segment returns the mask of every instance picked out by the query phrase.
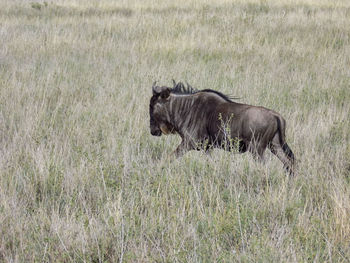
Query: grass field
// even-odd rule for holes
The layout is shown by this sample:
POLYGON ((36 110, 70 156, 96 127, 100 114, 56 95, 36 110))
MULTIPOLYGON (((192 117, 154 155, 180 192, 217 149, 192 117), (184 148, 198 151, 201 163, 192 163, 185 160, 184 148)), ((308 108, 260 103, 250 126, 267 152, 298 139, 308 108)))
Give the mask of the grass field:
POLYGON ((325 0, 273 1, 172 1, 168 0, 122 1, 0 1, 0 262, 350 262, 350 2, 325 0), (298 159, 297 177, 289 178, 285 173, 279 160, 266 151, 266 163, 256 163, 250 154, 237 155, 217 150, 208 156, 201 152, 191 152, 179 159, 171 161, 167 158, 181 140, 178 136, 150 136, 148 109, 152 83, 156 79, 160 85, 171 85, 173 80, 188 82, 196 89, 209 88, 240 97, 239 102, 263 106, 276 110, 287 120, 287 141, 298 159))

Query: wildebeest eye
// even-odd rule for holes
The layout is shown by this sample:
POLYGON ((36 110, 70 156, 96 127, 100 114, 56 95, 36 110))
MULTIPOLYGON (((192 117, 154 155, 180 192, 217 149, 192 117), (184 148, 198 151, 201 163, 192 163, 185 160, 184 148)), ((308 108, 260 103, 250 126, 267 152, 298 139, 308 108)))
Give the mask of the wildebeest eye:
POLYGON ((163 99, 167 99, 170 95, 170 90, 169 89, 165 89, 167 90, 163 90, 160 94, 160 97, 163 99))

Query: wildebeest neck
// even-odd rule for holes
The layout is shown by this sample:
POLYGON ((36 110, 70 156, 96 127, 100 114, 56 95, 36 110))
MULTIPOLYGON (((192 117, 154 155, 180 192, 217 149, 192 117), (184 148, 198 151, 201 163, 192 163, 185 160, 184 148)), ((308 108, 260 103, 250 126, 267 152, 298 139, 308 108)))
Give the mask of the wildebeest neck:
POLYGON ((210 112, 212 103, 210 102, 214 101, 218 103, 226 101, 214 94, 200 93, 188 95, 180 95, 172 94, 170 103, 169 104, 169 112, 171 117, 170 120, 176 131, 181 135, 182 135, 192 130, 198 130, 197 128, 204 124, 202 120, 207 113, 210 112))

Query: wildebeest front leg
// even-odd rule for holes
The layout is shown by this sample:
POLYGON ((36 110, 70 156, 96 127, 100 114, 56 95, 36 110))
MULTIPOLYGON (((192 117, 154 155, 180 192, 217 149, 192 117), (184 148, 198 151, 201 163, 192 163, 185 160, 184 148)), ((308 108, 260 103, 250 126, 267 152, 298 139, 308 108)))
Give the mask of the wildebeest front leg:
POLYGON ((190 144, 187 140, 183 139, 179 146, 177 148, 174 152, 174 153, 176 157, 176 158, 180 157, 186 153, 188 151, 194 149, 191 143, 190 144))

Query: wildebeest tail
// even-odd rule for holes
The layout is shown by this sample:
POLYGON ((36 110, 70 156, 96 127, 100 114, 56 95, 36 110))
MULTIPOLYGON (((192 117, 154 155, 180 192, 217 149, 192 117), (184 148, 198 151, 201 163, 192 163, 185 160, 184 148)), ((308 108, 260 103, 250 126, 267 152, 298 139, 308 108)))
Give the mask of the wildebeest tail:
POLYGON ((294 161, 295 159, 294 155, 292 151, 289 147, 287 143, 286 144, 285 135, 286 123, 284 119, 283 118, 279 116, 275 116, 275 117, 277 121, 277 128, 279 133, 280 143, 284 152, 290 159, 294 161))

